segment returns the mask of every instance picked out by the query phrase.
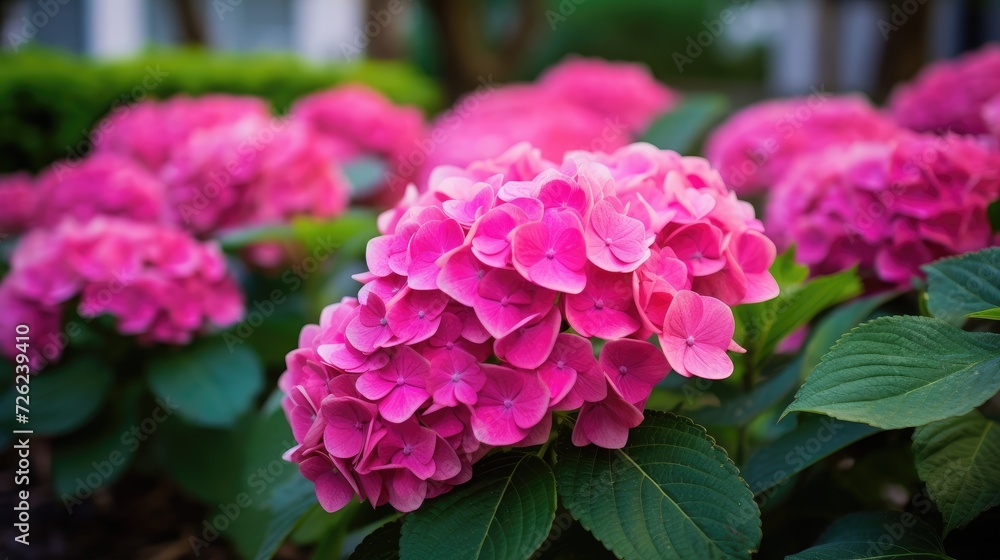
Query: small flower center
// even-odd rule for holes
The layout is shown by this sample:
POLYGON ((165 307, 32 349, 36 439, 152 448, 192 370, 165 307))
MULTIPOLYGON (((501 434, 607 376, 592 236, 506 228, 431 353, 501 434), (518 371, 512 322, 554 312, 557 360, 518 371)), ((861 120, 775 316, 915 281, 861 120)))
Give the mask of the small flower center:
POLYGON ((450 341, 446 343, 444 347, 448 350, 452 350, 453 349, 455 345, 454 342, 450 341))
POLYGON ((695 340, 693 336, 689 336, 686 340, 686 343, 689 347, 694 346, 695 342, 695 340))
POLYGON ((397 378, 397 385, 404 385, 405 383, 405 378, 401 376, 397 378))
POLYGON ((363 423, 360 421, 356 421, 355 425, 355 429, 360 430, 364 429, 363 428, 363 423))
POLYGON ((606 237, 604 241, 605 241, 606 246, 608 246, 612 245, 613 241, 614 240, 610 237, 606 237))
POLYGON ((546 258, 550 260, 554 259, 555 255, 555 253, 554 249, 550 249, 546 251, 545 256, 546 258))
POLYGON ((386 326, 387 324, 387 319, 384 317, 380 319, 380 325, 382 326, 386 326))
POLYGON ((425 316, 425 311, 421 310, 419 311, 418 311, 417 315, 419 319, 423 319, 425 316))
POLYGON ((566 361, 561 359, 557 361, 556 365, 558 369, 564 369, 566 365, 566 361))
POLYGON ((703 253, 700 251, 696 251, 691 254, 690 258, 693 259, 700 259, 704 257, 703 253))
POLYGON ((480 269, 477 273, 477 278, 481 280, 485 274, 485 270, 484 269, 480 269))
POLYGON ((500 304, 502 307, 506 307, 508 305, 509 301, 509 296, 503 296, 501 300, 500 299, 500 304))
POLYGON ((604 308, 604 304, 603 299, 597 299, 594 304, 594 308, 598 310, 602 310, 604 308))
POLYGON ((452 382, 455 383, 459 383, 461 380, 461 372, 455 372, 451 377, 452 382))
POLYGON ((513 403, 511 399, 505 399, 503 403, 503 404, 506 409, 510 409, 513 405, 513 403))
POLYGON ((623 365, 618 368, 620 373, 620 374, 624 375, 627 374, 628 370, 629 369, 625 366, 623 365))
POLYGON ((412 452, 412 448, 410 444, 405 444, 402 450, 402 453, 407 456, 409 456, 412 452))

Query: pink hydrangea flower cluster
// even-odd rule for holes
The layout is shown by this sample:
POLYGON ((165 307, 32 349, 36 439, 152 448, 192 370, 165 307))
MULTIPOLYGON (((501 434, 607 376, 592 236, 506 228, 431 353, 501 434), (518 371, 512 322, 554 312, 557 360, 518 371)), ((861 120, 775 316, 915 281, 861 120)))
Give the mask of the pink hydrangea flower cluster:
POLYGON ((772 191, 766 213, 768 230, 780 248, 796 243, 798 259, 817 273, 835 272, 857 264, 883 284, 905 286, 920 273, 920 266, 937 258, 981 249, 995 242, 985 208, 1000 195, 1000 155, 970 137, 951 135, 941 137, 902 132, 891 142, 861 143, 804 157, 772 191))
POLYGON ((0 175, 0 198, 3 202, 0 206, 0 234, 6 235, 19 233, 29 228, 34 217, 38 200, 38 193, 35 189, 33 181, 28 173, 15 173, 7 175, 0 175))
POLYGON ((660 115, 668 111, 678 103, 679 95, 654 79, 646 68, 636 64, 607 62, 599 59, 570 58, 544 72, 536 83, 499 86, 484 82, 479 89, 459 100, 453 108, 436 119, 430 133, 430 147, 426 151, 425 176, 441 164, 464 166, 497 156, 518 143, 527 141, 540 150, 543 157, 558 161, 570 150, 612 151, 633 141, 660 115))
POLYGON ((737 113, 716 129, 706 141, 706 153, 708 158, 721 173, 728 186, 739 193, 753 193, 772 188, 800 158, 818 151, 846 146, 858 141, 875 141, 892 139, 898 131, 898 127, 863 98, 852 96, 833 97, 826 94, 816 93, 810 97, 768 101, 753 105, 737 113))
POLYGON ((380 217, 381 235, 368 243, 368 271, 355 277, 363 283, 357 299, 349 298, 325 308, 318 325, 305 326, 279 383, 285 394, 283 405, 298 444, 286 454, 315 485, 321 505, 330 512, 342 507, 355 496, 406 511, 470 478, 472 464, 494 446, 532 446, 548 440, 555 411, 579 411, 572 437, 574 444, 621 448, 631 428, 639 424, 651 390, 672 368, 682 375, 724 379, 734 370, 726 351, 743 351, 733 340, 734 320, 730 305, 774 298, 778 288, 768 270, 776 254, 751 206, 738 200, 705 160, 660 150, 648 144, 632 144, 609 154, 571 151, 558 166, 544 160, 538 150, 520 144, 495 160, 434 170, 426 193, 411 191, 401 205, 380 217), (606 341, 595 358, 592 337, 606 341), (660 348, 647 340, 657 336, 660 348))
MULTIPOLYGON (((216 244, 196 242, 184 231, 164 226, 138 223, 116 218, 98 217, 85 223, 67 218, 51 229, 35 229, 24 236, 13 252, 10 271, 0 284, 0 305, 4 310, 0 327, 12 330, 16 324, 30 324, 34 341, 32 361, 37 365, 56 360, 63 349, 58 334, 65 303, 79 297, 78 312, 85 319, 107 314, 117 319, 117 329, 124 335, 137 335, 141 342, 188 343, 194 333, 210 327, 225 327, 237 322, 243 315, 242 296, 234 279, 229 275, 223 255, 216 244), (46 348, 46 355, 39 352, 38 348, 46 348)), ((14 351, 13 347, 4 346, 5 355, 14 351)))
POLYGON ((990 100, 1000 94, 1000 45, 989 45, 979 50, 969 53, 959 58, 930 65, 926 68, 911 82, 897 86, 890 97, 889 108, 893 118, 903 126, 921 132, 950 132, 962 134, 982 134, 990 132, 988 116, 984 114, 984 108, 990 100))
MULTIPOLYGON (((95 129, 97 156, 119 153, 145 165, 159 179, 169 221, 202 236, 229 227, 283 222, 296 215, 332 216, 344 211, 351 188, 330 154, 323 147, 324 139, 307 124, 291 119, 272 117, 265 101, 250 97, 212 95, 200 98, 177 97, 164 101, 148 101, 111 115, 95 129)), ((93 182, 77 190, 88 194, 93 182)))
POLYGON ((386 174, 394 179, 375 188, 380 200, 385 199, 390 206, 399 200, 403 187, 416 179, 417 165, 410 161, 427 134, 424 116, 418 108, 396 105, 376 91, 360 85, 348 85, 301 97, 288 111, 292 118, 308 125, 316 132, 324 148, 335 161, 348 163, 363 158, 376 158, 386 165, 386 174))

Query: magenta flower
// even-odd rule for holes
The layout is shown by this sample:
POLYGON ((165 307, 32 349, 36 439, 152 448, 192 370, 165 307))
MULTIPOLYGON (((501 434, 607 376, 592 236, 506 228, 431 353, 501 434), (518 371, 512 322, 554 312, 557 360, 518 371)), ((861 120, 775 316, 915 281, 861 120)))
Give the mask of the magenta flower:
POLYGON ((987 218, 987 206, 1000 195, 1000 155, 970 137, 948 135, 942 137, 901 132, 893 141, 861 144, 825 155, 808 158, 777 186, 768 204, 768 223, 780 248, 796 244, 796 257, 816 275, 836 272, 855 265, 874 281, 874 287, 909 286, 912 278, 922 276, 921 265, 943 257, 981 249, 996 243, 987 218))
POLYGON ((584 270, 587 260, 587 256, 584 238, 579 221, 573 214, 563 214, 548 212, 539 222, 532 222, 519 226, 511 233, 512 243, 513 265, 525 278, 536 284, 552 290, 568 293, 579 293, 586 284, 587 280, 584 270))
MULTIPOLYGON (((184 232, 173 228, 118 219, 100 217, 83 224, 69 218, 51 230, 33 229, 16 247, 11 259, 11 270, 0 284, 0 292, 13 301, 9 310, 13 320, 23 322, 37 318, 40 331, 59 328, 57 320, 66 302, 79 295, 78 313, 86 318, 107 315, 115 318, 117 330, 144 343, 187 344, 197 332, 232 325, 241 319, 244 310, 242 296, 235 281, 227 272, 223 255, 216 245, 197 241, 184 232)), ((57 352, 44 358, 50 362, 58 358, 57 352)))
POLYGON ((1000 46, 988 45, 979 50, 964 55, 958 59, 931 64, 926 68, 911 82, 899 85, 892 93, 889 104, 892 117, 903 126, 916 131, 941 133, 950 132, 961 134, 982 134, 990 132, 987 115, 983 112, 989 101, 1000 93, 1000 46))
POLYGON ((390 422, 397 423, 404 422, 431 397, 426 389, 426 380, 430 367, 429 362, 409 347, 403 346, 397 349, 395 354, 384 367, 363 373, 357 380, 357 390, 364 397, 379 402, 378 410, 381 417, 390 422))
POLYGON ((726 354, 727 350, 743 351, 731 340, 735 330, 735 322, 730 308, 717 299, 703 296, 688 290, 677 292, 666 316, 663 333, 658 336, 671 367, 681 375, 717 379, 728 377, 733 372, 733 365, 726 354))
POLYGON ((488 379, 479 394, 478 402, 473 406, 472 425, 473 432, 478 440, 488 445, 512 445, 517 443, 527 435, 532 427, 540 421, 546 412, 549 401, 549 393, 545 384, 540 381, 536 375, 528 374, 500 366, 493 366, 483 364, 488 379))
MULTIPOLYGON (((364 284, 358 295, 327 307, 318 325, 306 326, 278 384, 286 394, 283 404, 298 445, 347 468, 326 476, 324 492, 342 488, 344 474, 360 499, 406 511, 470 478, 474 463, 496 446, 535 446, 550 440, 555 411, 579 412, 572 442, 620 448, 643 418, 642 409, 653 388, 673 368, 682 374, 724 378, 733 368, 726 351, 739 349, 731 339, 735 326, 728 306, 773 297, 777 285, 768 271, 776 255, 751 207, 737 199, 702 158, 685 158, 647 145, 631 145, 608 155, 574 151, 559 165, 544 161, 530 146, 520 145, 492 160, 434 170, 426 192, 411 191, 400 205, 379 217, 380 236, 367 245, 369 270, 353 277, 364 284), (599 360, 589 336, 605 340, 599 360), (658 335, 663 350, 647 340, 658 335), (681 349, 670 346, 681 335, 681 349)), ((290 459, 301 462, 304 453, 291 453, 290 459)))

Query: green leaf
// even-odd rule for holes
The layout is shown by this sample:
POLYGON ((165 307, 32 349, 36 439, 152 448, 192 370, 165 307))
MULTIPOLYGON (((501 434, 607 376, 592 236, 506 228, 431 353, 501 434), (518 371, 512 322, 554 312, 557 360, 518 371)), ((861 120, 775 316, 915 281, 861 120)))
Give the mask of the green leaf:
POLYGON ((95 356, 81 356, 45 371, 38 375, 30 375, 29 392, 26 399, 16 400, 20 395, 12 386, 5 395, 4 402, 9 404, 10 416, 3 422, 9 429, 30 429, 37 435, 53 436, 67 433, 81 426, 98 412, 104 404, 112 384, 112 373, 108 365, 95 356), (20 404, 29 410, 27 424, 14 424, 14 414, 15 404, 20 404))
POLYGON ((774 351, 777 344, 814 318, 827 308, 857 296, 862 292, 862 286, 854 268, 835 274, 817 277, 802 285, 788 285, 776 299, 756 304, 738 306, 734 310, 741 326, 745 344, 756 365, 762 364, 774 351))
POLYGON ((539 547, 548 534, 555 515, 556 503, 556 484, 552 471, 546 463, 534 455, 510 452, 496 454, 477 464, 471 481, 432 501, 406 517, 401 532, 400 549, 402 559, 421 559, 439 557, 454 559, 526 559, 539 547))
POLYGON ((712 93, 708 94, 692 94, 685 97, 680 106, 662 116, 652 123, 641 140, 648 142, 662 149, 669 149, 684 153, 695 152, 699 142, 715 124, 721 120, 728 110, 729 106, 728 100, 723 94, 712 93))
MULTIPOLYGON (((96 422, 89 424, 96 427, 94 431, 86 430, 78 436, 57 440, 52 450, 52 475, 54 489, 67 511, 72 513, 76 505, 88 498, 94 490, 108 486, 124 473, 144 444, 145 439, 152 433, 148 424, 143 426, 139 418, 139 399, 142 388, 138 382, 132 381, 118 396, 112 409, 102 412, 96 422)), ((170 411, 157 411, 153 409, 149 417, 156 423, 158 418, 169 418, 170 411)))
MULTIPOLYGON (((720 406, 707 406, 691 413, 692 418, 697 422, 707 425, 743 426, 749 423, 763 412, 789 394, 798 384, 802 358, 798 357, 790 362, 784 363, 777 372, 754 386, 749 392, 740 392, 721 400, 720 406)), ((728 387, 724 385, 720 388, 728 387)))
POLYGON ((269 242, 277 242, 288 243, 296 240, 295 232, 288 224, 276 224, 274 225, 255 225, 232 228, 224 230, 216 234, 215 238, 223 249, 227 251, 235 251, 256 243, 269 242))
POLYGON ((858 299, 833 310, 828 314, 813 328, 802 354, 802 374, 807 374, 813 370, 820 361, 823 355, 845 334, 866 320, 879 307, 900 294, 895 291, 858 299))
POLYGON ((987 215, 993 232, 1000 232, 1000 199, 990 204, 987 209, 987 215))
POLYGON ((400 556, 400 545, 402 521, 394 521, 383 525, 365 537, 358 547, 350 556, 350 560, 398 560, 400 556))
POLYGON ((1000 307, 996 307, 987 310, 974 312, 967 315, 967 318, 971 318, 992 320, 996 320, 1000 321, 1000 307))
POLYGON ((248 415, 235 427, 228 429, 211 428, 186 422, 181 417, 167 421, 158 429, 156 441, 157 463, 165 469, 180 487, 210 507, 233 502, 240 490, 241 479, 236 475, 241 471, 242 459, 241 453, 244 447, 247 432, 251 424, 248 415))
POLYGON ((243 346, 234 346, 231 350, 220 337, 198 341, 189 346, 159 356, 150 362, 147 377, 151 388, 156 395, 177 405, 179 414, 193 423, 213 427, 224 427, 233 425, 239 416, 248 410, 263 386, 263 368, 254 352, 243 346))
POLYGON ((351 238, 357 236, 369 239, 378 235, 376 223, 376 216, 373 211, 352 209, 334 220, 323 220, 312 218, 300 217, 293 220, 292 227, 296 237, 306 248, 309 254, 321 260, 330 258, 351 238))
POLYGON ((848 445, 879 431, 879 429, 871 426, 838 420, 826 416, 804 415, 797 427, 762 448, 751 456, 741 471, 744 478, 755 495, 768 491, 783 484, 793 476, 848 445))
POLYGON ((933 528, 910 513, 892 511, 888 512, 864 512, 850 514, 837 520, 823 533, 815 546, 799 553, 788 556, 786 560, 865 560, 872 559, 917 560, 952 560, 945 553, 942 542, 933 528))
POLYGON ((272 558, 281 544, 305 515, 317 502, 313 483, 302 476, 297 476, 275 490, 274 496, 269 505, 272 515, 262 543, 256 555, 254 560, 268 560, 272 558))
POLYGON ((934 316, 955 325, 960 325, 968 314, 1000 307, 1000 246, 976 252, 939 260, 922 268, 927 273, 928 293, 927 307, 934 316))
POLYGON ((877 318, 858 327, 845 336, 822 358, 821 362, 809 376, 784 414, 794 411, 813 412, 887 429, 913 427, 965 413, 980 405, 1000 390, 1000 334, 965 332, 933 318, 905 316, 877 318))
POLYGON ((926 483, 930 495, 942 513, 945 524, 945 533, 964 526, 982 512, 1000 504, 1000 426, 976 411, 963 416, 946 419, 917 428, 913 435, 913 452, 919 477, 926 483))
POLYGON ((759 511, 752 493, 727 455, 702 428, 688 419, 671 414, 647 411, 644 423, 630 431, 627 446, 618 450, 603 449, 592 445, 580 448, 573 445, 567 432, 560 436, 556 469, 557 485, 562 502, 577 520, 618 557, 632 559, 661 558, 686 559, 723 558, 749 558, 761 540, 759 511))

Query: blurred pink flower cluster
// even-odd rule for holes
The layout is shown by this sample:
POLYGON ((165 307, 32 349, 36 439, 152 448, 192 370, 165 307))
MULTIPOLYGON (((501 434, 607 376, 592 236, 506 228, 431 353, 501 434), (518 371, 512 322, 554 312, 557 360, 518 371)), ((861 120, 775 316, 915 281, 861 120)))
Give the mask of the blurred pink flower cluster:
POLYGON ((769 233, 781 247, 796 243, 798 259, 817 273, 837 272, 856 264, 875 273, 881 282, 905 287, 920 271, 920 266, 942 257, 977 250, 995 242, 987 216, 986 207, 1000 196, 1000 153, 987 149, 972 138, 953 135, 938 137, 901 131, 893 141, 844 146, 806 157, 773 188, 766 212, 769 233))
POLYGON ((860 96, 835 96, 818 92, 808 97, 765 101, 737 113, 716 129, 706 142, 706 155, 722 175, 727 185, 738 193, 747 194, 770 190, 781 180, 800 158, 831 148, 848 146, 857 141, 891 140, 900 128, 860 96))
POLYGON ((571 58, 548 69, 535 83, 497 86, 484 80, 479 89, 459 100, 454 107, 436 119, 432 125, 424 168, 427 173, 442 164, 465 166, 485 159, 494 158, 519 142, 528 142, 541 151, 543 157, 559 161, 570 150, 612 151, 636 140, 657 117, 673 108, 679 102, 679 95, 654 79, 647 69, 637 64, 608 62, 598 59, 571 58))
POLYGON ((545 160, 538 150, 522 143, 494 160, 434 170, 426 193, 411 191, 399 206, 380 217, 381 235, 368 243, 368 271, 355 277, 364 284, 357 299, 349 298, 325 308, 319 324, 303 328, 298 349, 290 353, 280 385, 286 395, 283 404, 298 445, 287 454, 315 484, 320 502, 329 512, 344 507, 353 496, 406 511, 470 478, 472 464, 494 446, 531 446, 547 441, 555 412, 580 410, 572 437, 574 444, 618 448, 625 445, 629 429, 641 423, 645 400, 671 367, 682 375, 724 379, 734 370, 726 351, 743 351, 733 340, 734 320, 730 306, 774 298, 779 288, 768 271, 776 255, 750 205, 738 200, 704 159, 683 156, 645 144, 628 145, 610 153, 570 152, 558 166, 545 160), (606 341, 596 359, 591 337, 606 341), (647 341, 655 334, 663 350, 647 341))
POLYGON ((893 118, 904 127, 921 132, 972 134, 996 133, 990 126, 991 116, 985 113, 989 101, 1000 102, 996 99, 1000 92, 1000 45, 990 45, 954 60, 931 64, 912 81, 897 87, 894 91, 889 102, 889 108, 893 118))
POLYGON ((205 328, 227 326, 239 320, 243 313, 242 296, 235 281, 228 273, 224 257, 215 243, 196 241, 185 232, 168 226, 139 223, 118 218, 98 217, 87 222, 67 219, 50 229, 34 229, 21 240, 12 255, 11 270, 0 285, 0 306, 5 310, 2 318, 3 328, 11 330, 18 324, 30 324, 33 340, 32 359, 35 366, 56 360, 63 350, 60 334, 64 303, 79 297, 78 314, 87 319, 108 314, 116 319, 118 331, 126 335, 137 335, 141 341, 180 344, 189 342, 193 334, 205 328), (45 356, 37 348, 47 348, 45 356))
POLYGON ((898 87, 888 112, 881 112, 859 96, 833 96, 819 91, 808 97, 764 102, 741 111, 715 130, 707 142, 708 157, 737 192, 764 191, 767 195, 766 221, 769 234, 781 249, 796 245, 798 261, 808 265, 814 274, 837 272, 857 264, 875 287, 904 286, 921 273, 920 266, 942 257, 980 249, 993 243, 986 207, 1000 195, 1000 152, 996 150, 1000 131, 1000 82, 994 69, 1000 69, 1000 48, 991 46, 958 60, 930 66, 914 82, 898 87), (937 134, 949 130, 969 135, 937 134))
MULTIPOLYGON (((28 320, 37 333, 59 331, 59 305, 79 295, 81 315, 110 314, 118 319, 118 331, 148 341, 182 344, 205 325, 228 326, 242 317, 241 296, 216 247, 195 241, 231 227, 285 223, 296 216, 334 217, 345 209, 351 188, 338 165, 371 153, 392 154, 422 135, 422 117, 413 109, 394 106, 377 93, 357 85, 303 97, 290 117, 274 117, 265 101, 250 96, 210 95, 198 98, 179 97, 118 108, 93 129, 94 152, 77 161, 57 162, 33 180, 24 173, 0 179, 4 205, 0 212, 0 227, 6 233, 27 232, 15 251, 12 268, 0 288, 12 311, 6 319, 28 320), (114 293, 103 288, 110 280, 112 274, 123 285, 114 293), (94 300, 93 293, 113 294, 107 301, 94 300)), ((287 258, 282 247, 255 245, 247 255, 257 264, 271 266, 287 258)))

